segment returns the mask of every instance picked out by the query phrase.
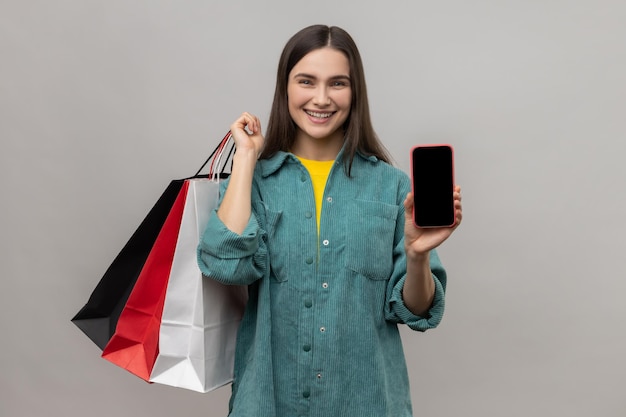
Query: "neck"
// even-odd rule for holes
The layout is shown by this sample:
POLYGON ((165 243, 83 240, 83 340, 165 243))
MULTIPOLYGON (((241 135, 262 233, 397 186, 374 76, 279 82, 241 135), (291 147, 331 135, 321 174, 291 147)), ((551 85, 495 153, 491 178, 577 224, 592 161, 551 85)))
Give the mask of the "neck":
POLYGON ((335 132, 335 134, 325 138, 313 138, 303 135, 298 135, 292 147, 292 153, 300 157, 308 160, 325 161, 335 160, 343 145, 344 140, 342 132, 335 132))

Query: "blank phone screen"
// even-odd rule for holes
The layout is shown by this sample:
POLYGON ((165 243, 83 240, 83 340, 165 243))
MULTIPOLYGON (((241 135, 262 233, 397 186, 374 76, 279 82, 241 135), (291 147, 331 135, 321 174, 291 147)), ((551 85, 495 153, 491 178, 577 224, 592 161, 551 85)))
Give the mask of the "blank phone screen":
POLYGON ((450 226, 454 224, 455 219, 453 193, 454 184, 453 173, 453 162, 452 147, 445 145, 415 147, 412 151, 412 175, 414 198, 414 222, 419 227, 427 227, 450 226))

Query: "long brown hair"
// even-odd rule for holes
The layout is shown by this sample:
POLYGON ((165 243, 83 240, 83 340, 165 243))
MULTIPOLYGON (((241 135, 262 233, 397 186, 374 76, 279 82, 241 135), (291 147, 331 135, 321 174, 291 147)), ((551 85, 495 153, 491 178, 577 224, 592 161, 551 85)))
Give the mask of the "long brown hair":
POLYGON ((287 86, 290 72, 293 68, 305 55, 314 50, 326 47, 330 47, 342 52, 349 59, 352 99, 350 113, 344 125, 345 138, 344 155, 344 166, 349 176, 355 152, 359 152, 367 156, 374 156, 389 163, 391 159, 387 151, 380 141, 372 126, 367 95, 366 85, 362 61, 356 45, 351 36, 344 30, 336 26, 314 25, 300 30, 288 41, 283 50, 279 61, 276 82, 275 93, 265 137, 265 146, 260 156, 261 160, 269 158, 279 151, 290 151, 296 136, 296 126, 290 116, 288 108, 287 86))

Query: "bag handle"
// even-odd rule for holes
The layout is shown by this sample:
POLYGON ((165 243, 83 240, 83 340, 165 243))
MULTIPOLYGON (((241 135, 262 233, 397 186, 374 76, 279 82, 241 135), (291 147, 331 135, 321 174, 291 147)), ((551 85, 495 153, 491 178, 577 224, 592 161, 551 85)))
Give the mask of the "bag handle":
POLYGON ((224 174, 225 167, 228 160, 234 148, 234 140, 230 148, 229 152, 226 157, 224 164, 220 170, 220 163, 225 150, 227 146, 230 142, 232 135, 230 131, 221 141, 219 149, 213 159, 210 166, 209 173, 209 178, 213 180, 219 180, 219 176, 220 175, 224 174), (220 171, 218 175, 216 175, 216 171, 220 171))
POLYGON ((211 179, 224 178, 228 175, 225 171, 227 161, 230 160, 232 161, 231 157, 235 150, 234 140, 226 156, 225 162, 219 170, 220 161, 224 153, 224 151, 232 136, 230 131, 226 133, 226 134, 215 149, 214 149, 206 160, 192 178, 199 177, 201 172, 207 164, 211 161, 208 177, 211 179), (219 168, 218 172, 213 168, 219 168))

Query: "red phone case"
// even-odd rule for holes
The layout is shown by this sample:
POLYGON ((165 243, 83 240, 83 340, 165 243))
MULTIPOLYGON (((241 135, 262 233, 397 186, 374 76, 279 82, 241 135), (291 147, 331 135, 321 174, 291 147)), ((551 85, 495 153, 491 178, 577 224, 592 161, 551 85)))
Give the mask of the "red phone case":
MULTIPOLYGON (((454 168, 455 165, 454 160, 454 149, 451 144, 440 143, 438 144, 423 144, 417 145, 411 148, 410 158, 411 168, 411 188, 415 199, 414 180, 413 176, 414 172, 414 162, 413 158, 414 150, 418 148, 441 147, 448 147, 450 150, 452 161, 451 159, 452 192, 454 192, 455 181, 454 168)), ((440 225, 434 226, 421 226, 415 223, 415 205, 414 203, 412 217, 414 225, 419 228, 447 227, 453 227, 456 223, 456 216, 453 216, 453 220, 451 224, 440 225)))

